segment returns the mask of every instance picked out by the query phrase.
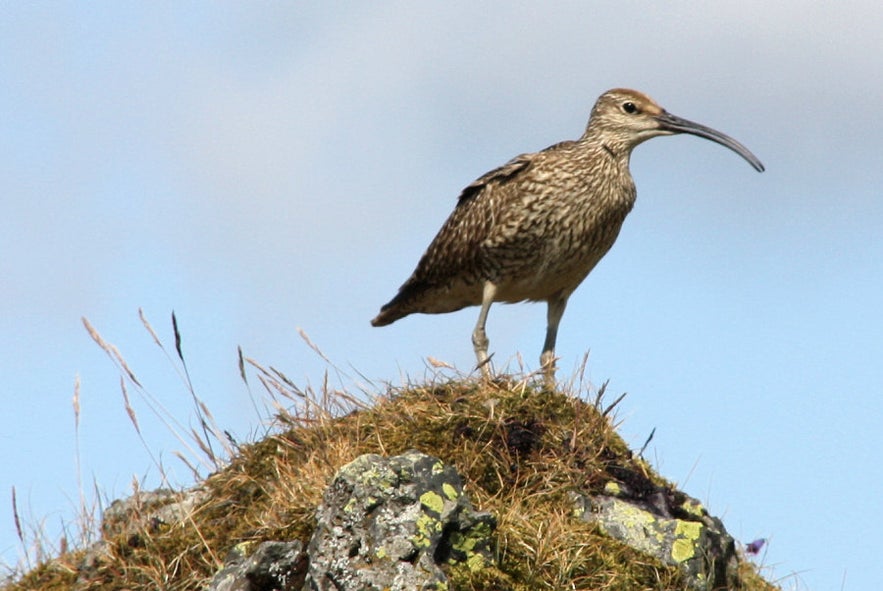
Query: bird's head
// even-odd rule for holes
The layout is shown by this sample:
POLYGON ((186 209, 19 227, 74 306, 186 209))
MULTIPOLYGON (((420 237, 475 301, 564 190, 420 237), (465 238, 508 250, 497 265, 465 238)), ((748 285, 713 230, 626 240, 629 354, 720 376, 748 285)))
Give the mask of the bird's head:
POLYGON ((648 96, 638 91, 626 89, 613 89, 600 96, 593 108, 586 132, 586 136, 600 136, 605 143, 613 144, 629 151, 640 143, 657 136, 686 133, 702 137, 720 144, 734 151, 744 158, 760 173, 764 170, 763 164, 744 146, 734 139, 716 130, 669 113, 648 96))

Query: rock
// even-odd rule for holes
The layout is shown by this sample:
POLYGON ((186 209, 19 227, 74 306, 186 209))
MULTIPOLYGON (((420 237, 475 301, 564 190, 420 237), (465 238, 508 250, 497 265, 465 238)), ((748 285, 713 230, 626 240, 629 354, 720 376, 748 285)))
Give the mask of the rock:
POLYGON ((497 524, 490 514, 474 512, 470 502, 463 494, 461 479, 454 469, 435 458, 416 451, 411 451, 399 456, 387 458, 371 454, 361 456, 338 471, 317 511, 317 526, 308 547, 310 565, 304 589, 312 591, 365 591, 372 590, 409 591, 447 588, 447 579, 440 566, 446 563, 462 563, 472 569, 479 569, 491 561, 491 535, 497 524))
POLYGON ((192 489, 178 492, 167 489, 159 489, 152 491, 137 491, 129 497, 115 500, 103 511, 101 523, 102 539, 87 547, 77 567, 79 582, 85 581, 94 575, 101 563, 111 559, 108 540, 114 538, 124 536, 126 544, 134 547, 143 545, 146 538, 152 534, 177 525, 190 518, 198 505, 207 498, 207 494, 200 486, 192 489))
POLYGON ((234 547, 228 555, 224 566, 213 578, 206 591, 300 591, 303 586, 307 565, 307 558, 299 541, 285 542, 270 541, 259 544, 255 550, 254 543, 245 542, 234 547))
POLYGON ((682 493, 660 488, 636 492, 631 488, 616 482, 609 482, 605 488, 605 494, 589 495, 573 493, 577 514, 587 521, 596 522, 605 533, 639 551, 654 557, 666 564, 681 567, 692 590, 703 591, 739 588, 738 558, 734 539, 727 533, 721 521, 711 516, 698 501, 682 493))
POLYGON ((195 488, 179 492, 166 489, 159 489, 152 491, 138 491, 127 499, 116 500, 103 512, 101 530, 105 538, 115 537, 122 534, 136 536, 141 532, 152 532, 181 523, 191 516, 197 506, 206 499, 207 493, 201 488, 195 488))

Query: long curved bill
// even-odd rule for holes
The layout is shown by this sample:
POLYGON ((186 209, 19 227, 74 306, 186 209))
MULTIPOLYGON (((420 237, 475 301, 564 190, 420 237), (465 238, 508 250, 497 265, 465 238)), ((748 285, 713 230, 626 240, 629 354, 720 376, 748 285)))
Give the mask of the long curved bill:
POLYGON ((655 117, 661 129, 675 133, 687 133, 707 139, 729 148, 741 156, 747 161, 759 172, 763 172, 765 168, 758 158, 743 145, 734 139, 716 130, 671 114, 666 111, 664 111, 655 117))

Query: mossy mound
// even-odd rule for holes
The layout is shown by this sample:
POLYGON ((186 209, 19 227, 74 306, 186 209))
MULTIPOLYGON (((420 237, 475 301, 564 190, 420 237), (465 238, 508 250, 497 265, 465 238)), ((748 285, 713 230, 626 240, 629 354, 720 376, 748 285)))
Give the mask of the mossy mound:
MULTIPOLYGON (((398 455, 414 449, 436 457, 455 468, 474 507, 496 518, 495 565, 483 569, 453 568, 447 573, 451 589, 474 590, 603 589, 608 590, 685 589, 690 587, 681 570, 655 560, 602 533, 601 527, 574 516, 573 493, 602 493, 609 482, 619 482, 630 489, 675 489, 631 452, 597 402, 545 388, 530 379, 508 376, 492 381, 453 379, 391 390, 365 406, 345 392, 297 393, 303 403, 279 416, 279 432, 255 443, 241 446, 229 465, 198 484, 198 500, 181 520, 170 522, 132 518, 130 528, 105 528, 99 546, 65 553, 2 587, 5 591, 34 590, 203 590, 230 550, 249 542, 299 540, 306 548, 315 527, 316 509, 336 471, 363 454, 398 455)), ((740 564, 742 590, 762 591, 778 589, 761 578, 749 562, 740 564)))

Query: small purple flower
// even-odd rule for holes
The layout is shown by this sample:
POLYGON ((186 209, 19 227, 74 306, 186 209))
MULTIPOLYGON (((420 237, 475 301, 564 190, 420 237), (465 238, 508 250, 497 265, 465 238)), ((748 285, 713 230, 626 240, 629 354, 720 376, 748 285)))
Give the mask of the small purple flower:
POLYGON ((766 543, 766 538, 759 538, 747 544, 745 548, 746 553, 750 555, 757 555, 766 543))

